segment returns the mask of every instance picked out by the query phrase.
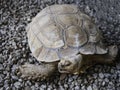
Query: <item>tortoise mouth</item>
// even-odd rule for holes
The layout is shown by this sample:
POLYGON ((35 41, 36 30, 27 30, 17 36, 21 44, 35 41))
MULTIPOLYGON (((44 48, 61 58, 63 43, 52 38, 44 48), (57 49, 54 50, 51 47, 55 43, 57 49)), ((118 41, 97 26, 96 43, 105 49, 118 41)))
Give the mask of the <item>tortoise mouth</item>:
POLYGON ((61 73, 71 73, 65 69, 61 68, 60 68, 57 70, 61 73))

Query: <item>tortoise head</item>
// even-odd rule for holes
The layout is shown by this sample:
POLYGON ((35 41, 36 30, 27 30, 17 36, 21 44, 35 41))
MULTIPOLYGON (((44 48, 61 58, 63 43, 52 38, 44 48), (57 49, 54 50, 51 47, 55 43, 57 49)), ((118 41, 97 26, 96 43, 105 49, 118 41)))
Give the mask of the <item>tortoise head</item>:
POLYGON ((71 56, 62 58, 58 64, 58 69, 60 73, 68 73, 75 74, 79 74, 79 70, 81 66, 82 57, 83 56, 79 54, 77 55, 71 56))

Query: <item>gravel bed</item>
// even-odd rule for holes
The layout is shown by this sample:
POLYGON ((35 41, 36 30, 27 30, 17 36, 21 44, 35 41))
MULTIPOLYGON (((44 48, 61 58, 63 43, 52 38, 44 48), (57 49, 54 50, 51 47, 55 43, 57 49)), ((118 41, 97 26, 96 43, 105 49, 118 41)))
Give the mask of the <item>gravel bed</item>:
POLYGON ((87 14, 94 18, 95 22, 100 29, 103 33, 104 38, 106 45, 111 45, 115 44, 116 46, 117 44, 120 49, 120 1, 118 0, 0 0, 0 90, 120 90, 120 56, 119 58, 120 52, 118 55, 116 62, 116 64, 112 66, 106 65, 98 65, 94 66, 89 69, 88 69, 86 73, 81 75, 68 75, 63 81, 59 81, 59 74, 55 74, 57 75, 49 81, 34 81, 26 80, 26 81, 22 79, 18 76, 16 74, 16 68, 20 65, 25 63, 26 62, 37 64, 39 63, 36 60, 32 55, 29 49, 26 34, 25 28, 27 25, 37 13, 47 6, 55 4, 75 4, 79 6, 79 8, 87 14))

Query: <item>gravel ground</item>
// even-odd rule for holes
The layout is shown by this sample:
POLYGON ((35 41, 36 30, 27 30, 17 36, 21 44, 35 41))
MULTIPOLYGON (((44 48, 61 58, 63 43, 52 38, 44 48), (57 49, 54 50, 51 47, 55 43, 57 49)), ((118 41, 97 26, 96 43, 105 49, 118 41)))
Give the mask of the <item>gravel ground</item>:
POLYGON ((17 76, 15 72, 16 72, 16 67, 26 62, 38 64, 34 57, 32 56, 30 51, 28 45, 25 29, 26 26, 37 13, 42 9, 47 6, 55 4, 62 4, 66 3, 70 4, 74 4, 78 5, 80 9, 95 19, 95 21, 98 26, 103 33, 105 39, 105 43, 108 45, 114 45, 112 44, 118 45, 119 48, 120 46, 120 1, 118 0, 0 0, 0 90, 120 90, 120 61, 119 54, 115 64, 114 66, 102 65, 97 65, 87 70, 87 73, 77 76, 79 75, 68 75, 63 81, 59 81, 59 74, 54 77, 56 78, 49 80, 51 81, 40 81, 42 82, 26 80, 28 81, 26 81, 17 76))

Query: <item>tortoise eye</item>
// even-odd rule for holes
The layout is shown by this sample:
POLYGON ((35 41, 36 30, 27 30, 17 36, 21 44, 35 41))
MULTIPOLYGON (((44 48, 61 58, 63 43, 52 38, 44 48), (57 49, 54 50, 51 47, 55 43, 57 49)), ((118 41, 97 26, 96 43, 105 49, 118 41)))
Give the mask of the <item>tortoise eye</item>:
POLYGON ((64 65, 65 63, 65 66, 68 66, 72 63, 69 61, 65 61, 64 65))

